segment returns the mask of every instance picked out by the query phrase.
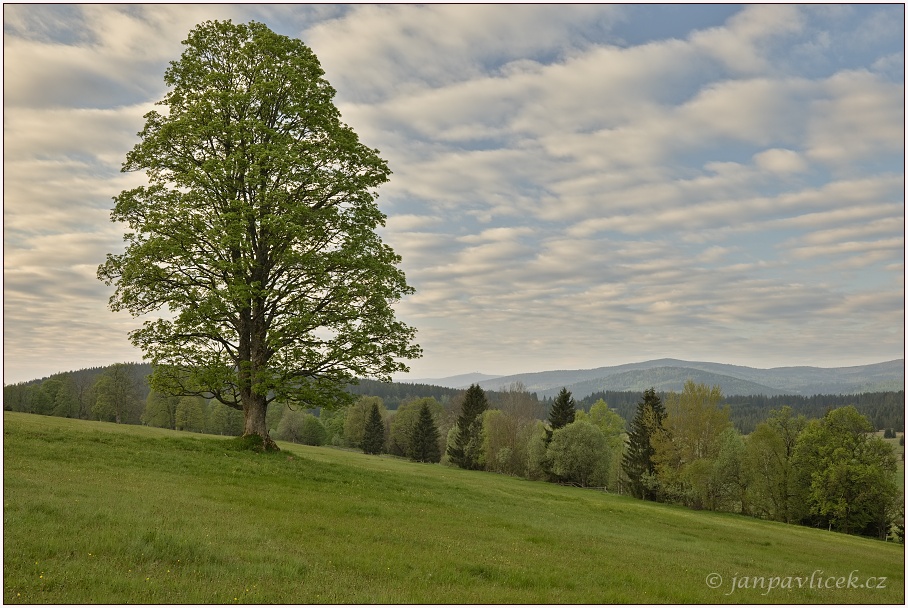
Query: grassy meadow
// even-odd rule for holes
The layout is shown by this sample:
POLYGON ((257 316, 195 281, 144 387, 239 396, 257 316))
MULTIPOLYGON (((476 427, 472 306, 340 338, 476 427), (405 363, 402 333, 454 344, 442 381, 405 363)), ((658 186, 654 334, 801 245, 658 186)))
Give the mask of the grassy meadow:
POLYGON ((603 493, 336 449, 282 444, 283 452, 273 455, 240 450, 238 440, 155 429, 4 412, 4 603, 904 603, 904 546, 727 514, 694 511, 603 493))

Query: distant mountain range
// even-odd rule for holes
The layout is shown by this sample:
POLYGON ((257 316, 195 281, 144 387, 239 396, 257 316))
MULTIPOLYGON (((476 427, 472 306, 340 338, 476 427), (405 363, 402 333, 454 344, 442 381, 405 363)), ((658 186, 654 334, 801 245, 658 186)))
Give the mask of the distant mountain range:
POLYGON ((724 395, 787 395, 850 394, 905 390, 905 360, 901 359, 870 365, 836 368, 802 367, 784 367, 765 369, 706 362, 694 362, 671 359, 660 359, 651 361, 585 370, 562 370, 499 376, 476 373, 440 378, 409 380, 405 382, 429 384, 454 388, 465 388, 477 383, 486 390, 499 390, 517 382, 522 383, 528 391, 547 397, 554 396, 564 386, 577 398, 582 398, 599 391, 643 391, 651 387, 659 391, 680 391, 687 380, 712 386, 719 385, 724 395))

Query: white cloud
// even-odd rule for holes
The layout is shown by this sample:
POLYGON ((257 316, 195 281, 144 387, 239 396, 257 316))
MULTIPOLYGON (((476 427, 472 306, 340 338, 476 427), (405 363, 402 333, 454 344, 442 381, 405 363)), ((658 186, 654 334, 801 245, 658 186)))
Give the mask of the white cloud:
POLYGON ((92 277, 104 254, 119 249, 122 228, 106 221, 112 197, 142 178, 117 172, 145 113, 164 91, 162 73, 192 25, 207 18, 259 19, 283 33, 299 34, 319 55, 343 115, 365 144, 379 148, 394 172, 378 201, 389 217, 381 237, 403 257, 402 267, 418 292, 397 305, 401 318, 416 325, 427 358, 413 363, 414 377, 480 370, 502 373, 561 367, 589 367, 665 355, 755 364, 824 364, 818 357, 893 359, 901 345, 904 237, 904 88, 900 49, 892 49, 894 9, 773 5, 741 8, 725 25, 652 38, 640 33, 634 6, 354 5, 350 6, 252 5, 201 6, 5 5, 5 40, 5 347, 22 370, 54 361, 49 372, 127 359, 126 332, 139 323, 104 309, 109 290, 92 277))
POLYGON ((847 71, 835 75, 822 84, 825 95, 811 103, 806 144, 806 154, 811 158, 844 168, 853 163, 904 153, 904 85, 887 82, 867 71, 847 71))
POLYGON ((567 11, 564 7, 549 5, 524 6, 519 10, 503 5, 361 5, 342 18, 323 22, 308 30, 305 38, 318 55, 344 99, 373 103, 389 96, 410 95, 419 90, 481 77, 513 62, 561 56, 587 44, 575 33, 598 32, 608 28, 619 8, 597 6, 573 6, 567 11))
POLYGON ((754 74, 772 71, 772 65, 767 56, 767 48, 773 40, 783 36, 798 33, 803 26, 799 8, 792 5, 754 5, 746 8, 732 18, 723 26, 695 32, 690 38, 692 43, 713 59, 722 63, 735 73, 754 74))
POLYGON ((780 174, 802 173, 808 169, 808 165, 800 154, 792 150, 773 148, 754 155, 753 160, 758 167, 771 173, 780 174))

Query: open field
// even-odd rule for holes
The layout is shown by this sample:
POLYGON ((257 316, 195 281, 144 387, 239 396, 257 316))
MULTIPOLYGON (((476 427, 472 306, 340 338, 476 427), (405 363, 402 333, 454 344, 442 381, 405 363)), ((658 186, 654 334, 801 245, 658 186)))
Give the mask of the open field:
POLYGON ((586 490, 333 449, 281 444, 282 454, 266 455, 237 450, 237 440, 139 427, 4 412, 4 603, 879 603, 904 603, 904 546, 725 514, 699 512, 586 490), (733 581, 755 588, 732 588, 733 581))

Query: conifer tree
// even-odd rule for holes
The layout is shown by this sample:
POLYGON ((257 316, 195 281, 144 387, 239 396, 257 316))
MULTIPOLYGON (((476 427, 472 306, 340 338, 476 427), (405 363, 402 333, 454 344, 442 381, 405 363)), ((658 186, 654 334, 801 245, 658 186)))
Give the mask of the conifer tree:
POLYGON ((453 445, 448 445, 447 452, 452 462, 461 468, 477 470, 481 468, 480 458, 482 445, 482 414, 488 407, 488 401, 481 387, 474 384, 466 391, 463 402, 461 412, 457 419, 456 430, 453 445))
POLYGON ((409 459, 419 462, 439 462, 441 456, 438 443, 439 439, 439 434, 437 426, 427 403, 423 403, 419 411, 418 419, 411 432, 409 451, 409 459))
POLYGON ((547 439, 551 442, 552 433, 556 430, 564 427, 575 421, 576 405, 574 400, 570 391, 563 387, 554 401, 548 417, 550 428, 547 433, 547 439))
POLYGON ((362 444, 363 452, 367 454, 380 454, 383 450, 385 435, 385 429, 377 402, 373 403, 365 426, 362 444))
POLYGON ((643 400, 638 402, 636 414, 633 420, 628 437, 627 449, 623 458, 622 467, 630 483, 630 491, 634 497, 648 499, 656 499, 653 491, 647 488, 645 481, 646 476, 652 476, 655 472, 653 457, 655 453, 651 440, 653 434, 661 429, 666 415, 664 406, 660 397, 656 395, 654 388, 644 391, 643 400))

